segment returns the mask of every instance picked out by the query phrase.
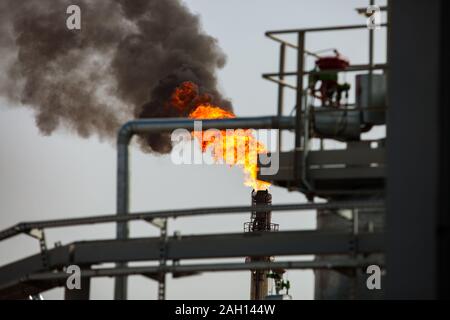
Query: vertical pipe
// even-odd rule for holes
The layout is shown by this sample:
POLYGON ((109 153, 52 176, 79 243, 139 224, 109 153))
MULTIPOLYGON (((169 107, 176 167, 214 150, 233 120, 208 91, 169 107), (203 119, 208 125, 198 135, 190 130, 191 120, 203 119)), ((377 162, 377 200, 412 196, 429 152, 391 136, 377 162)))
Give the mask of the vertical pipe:
POLYGON ((391 5, 391 1, 389 0, 387 0, 386 7, 387 7, 386 12, 386 20, 387 24, 386 29, 386 63, 388 66, 387 70, 384 70, 384 72, 388 72, 389 68, 389 56, 390 36, 390 31, 391 21, 390 17, 391 17, 390 11, 391 5))
MULTIPOLYGON (((391 1, 387 0, 386 6, 387 8, 386 12, 387 18, 386 16, 387 21, 386 34, 386 55, 385 60, 386 58, 386 64, 388 67, 387 69, 383 70, 384 75, 385 73, 386 84, 386 88, 389 88, 389 59, 390 53, 389 55, 390 47, 390 33, 391 35, 390 29, 392 24, 391 23, 391 15, 390 11, 391 5, 391 1)), ((390 104, 390 96, 391 95, 387 94, 386 99, 386 104, 388 108, 390 104)), ((387 123, 386 125, 386 129, 389 130, 387 127, 387 123)), ((387 112, 385 110, 385 116, 387 112)))
MULTIPOLYGON (((369 28, 369 57, 368 55, 369 63, 369 73, 368 86, 369 90, 368 95, 368 104, 368 108, 374 107, 372 105, 372 90, 373 92, 372 83, 373 68, 374 52, 374 30, 373 28, 369 28)), ((370 0, 369 3, 370 7, 374 5, 374 0, 370 0)))
MULTIPOLYGON (((269 270, 264 270, 260 269, 251 271, 251 285, 250 300, 262 300, 268 295, 268 280, 267 275, 269 270)), ((255 232, 267 232, 271 231, 271 211, 253 211, 251 219, 251 225, 248 231, 255 232)), ((252 206, 265 205, 270 205, 272 202, 272 195, 266 190, 262 191, 252 191, 252 206)), ((270 256, 264 256, 262 257, 251 257, 251 262, 270 262, 270 256)))
POLYGON ((304 68, 305 36, 305 32, 299 32, 298 35, 297 67, 297 81, 296 88, 297 86, 296 99, 296 117, 295 140, 295 153, 294 155, 295 159, 294 163, 296 164, 294 170, 296 182, 301 179, 301 172, 298 167, 297 163, 298 164, 300 160, 299 153, 301 150, 302 138, 302 110, 303 82, 304 68))
POLYGON ((308 180, 307 173, 307 157, 309 152, 310 146, 309 125, 310 107, 307 100, 307 96, 305 93, 304 98, 304 121, 303 136, 303 148, 301 158, 301 182, 306 191, 311 191, 312 187, 308 180))
MULTIPOLYGON (((117 164, 118 168, 117 175, 117 215, 127 215, 129 212, 129 145, 130 136, 127 134, 123 135, 119 134, 118 145, 118 162, 117 164)), ((127 300, 127 276, 117 276, 115 279, 114 300, 127 300)), ((127 239, 129 235, 128 223, 124 222, 117 223, 117 239, 127 239)), ((123 268, 128 265, 125 263, 117 263, 116 268, 123 268)))
MULTIPOLYGON (((279 71, 280 74, 279 77, 280 80, 284 80, 285 64, 285 52, 286 46, 283 42, 280 46, 280 50, 279 71)), ((280 84, 278 86, 278 103, 277 114, 279 118, 283 115, 284 93, 284 85, 280 84)), ((282 130, 278 130, 278 151, 281 152, 282 146, 282 130)))

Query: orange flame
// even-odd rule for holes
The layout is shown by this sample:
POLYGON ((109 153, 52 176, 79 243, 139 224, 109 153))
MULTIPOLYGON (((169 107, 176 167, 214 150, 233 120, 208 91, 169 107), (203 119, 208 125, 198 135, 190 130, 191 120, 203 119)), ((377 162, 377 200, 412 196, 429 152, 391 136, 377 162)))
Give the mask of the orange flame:
MULTIPOLYGON (((256 140, 251 129, 230 130, 193 132, 193 135, 201 142, 201 146, 203 153, 211 148, 213 159, 217 162, 223 162, 231 166, 236 165, 242 167, 245 174, 245 185, 251 187, 255 190, 266 190, 271 184, 257 179, 258 166, 257 165, 257 154, 268 152, 263 144, 256 140)), ((233 113, 216 106, 208 104, 197 105, 196 109, 189 114, 189 118, 194 119, 216 119, 233 118, 237 117, 233 113)))
MULTIPOLYGON (((198 132, 193 132, 193 136, 197 138, 201 145, 202 152, 212 151, 212 157, 217 162, 222 162, 232 166, 236 165, 243 168, 245 175, 245 180, 244 184, 251 187, 255 190, 266 190, 271 184, 257 179, 258 166, 257 165, 257 155, 263 153, 267 152, 265 146, 254 138, 253 131, 249 129, 244 130, 240 130, 226 130, 216 131, 210 130, 198 132)), ((210 103, 211 97, 207 94, 200 94, 198 85, 190 81, 184 82, 174 90, 170 98, 170 104, 180 112, 180 115, 189 112, 189 118, 194 119, 224 119, 237 117, 231 112, 223 109, 210 103)))

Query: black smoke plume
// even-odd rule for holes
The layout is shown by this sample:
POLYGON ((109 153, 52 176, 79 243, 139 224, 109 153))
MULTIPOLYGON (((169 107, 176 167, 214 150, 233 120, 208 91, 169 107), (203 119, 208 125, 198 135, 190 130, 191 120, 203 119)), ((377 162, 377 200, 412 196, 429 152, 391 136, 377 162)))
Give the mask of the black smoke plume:
MULTIPOLYGON (((198 84, 200 94, 207 93, 211 98, 211 102, 231 110, 231 104, 221 96, 217 89, 216 70, 224 66, 225 56, 218 46, 216 40, 202 31, 199 18, 195 15, 179 0, 0 0, 0 94, 14 103, 26 105, 34 109, 36 117, 36 124, 42 133, 48 135, 60 127, 67 128, 85 138, 95 134, 102 138, 113 138, 121 124, 131 118, 170 117, 179 117, 187 115, 174 108, 167 108, 173 90, 184 81, 191 81, 198 84), (66 25, 68 6, 74 4, 81 8, 81 30, 69 30, 66 25)), ((167 134, 140 137, 146 150, 162 153, 171 151, 171 145, 167 134)))

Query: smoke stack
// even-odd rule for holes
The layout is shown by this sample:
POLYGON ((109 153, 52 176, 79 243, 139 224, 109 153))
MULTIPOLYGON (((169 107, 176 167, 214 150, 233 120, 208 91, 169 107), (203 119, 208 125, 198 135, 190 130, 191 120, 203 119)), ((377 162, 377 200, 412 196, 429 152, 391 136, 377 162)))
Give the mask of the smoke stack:
MULTIPOLYGON (((260 211, 252 211, 250 222, 245 223, 244 228, 246 232, 263 232, 278 231, 278 224, 271 224, 271 210, 262 210, 260 211)), ((270 269, 264 270, 251 270, 251 285, 250 300, 262 300, 268 295, 268 280, 267 275, 270 269)), ((252 206, 258 206, 271 205, 272 201, 272 197, 268 190, 262 190, 258 191, 252 190, 252 206)), ((249 262, 271 262, 271 256, 266 256, 264 257, 250 257, 249 262)))

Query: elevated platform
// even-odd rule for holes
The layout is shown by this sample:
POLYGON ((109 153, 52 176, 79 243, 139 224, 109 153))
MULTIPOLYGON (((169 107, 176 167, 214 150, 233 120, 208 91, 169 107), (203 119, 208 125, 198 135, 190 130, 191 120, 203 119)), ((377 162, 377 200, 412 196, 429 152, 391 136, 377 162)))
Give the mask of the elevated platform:
MULTIPOLYGON (((308 151, 305 156, 304 151, 298 151, 296 156, 295 151, 283 152, 271 155, 271 159, 279 159, 279 171, 273 175, 258 174, 259 179, 270 182, 275 185, 301 191, 306 193, 325 198, 338 197, 365 195, 384 194, 386 172, 384 143, 379 142, 375 148, 371 147, 370 143, 362 142, 349 143, 346 149, 332 150, 320 150, 308 151), (297 167, 293 164, 297 163, 297 167)), ((260 167, 268 166, 260 161, 260 167)))

